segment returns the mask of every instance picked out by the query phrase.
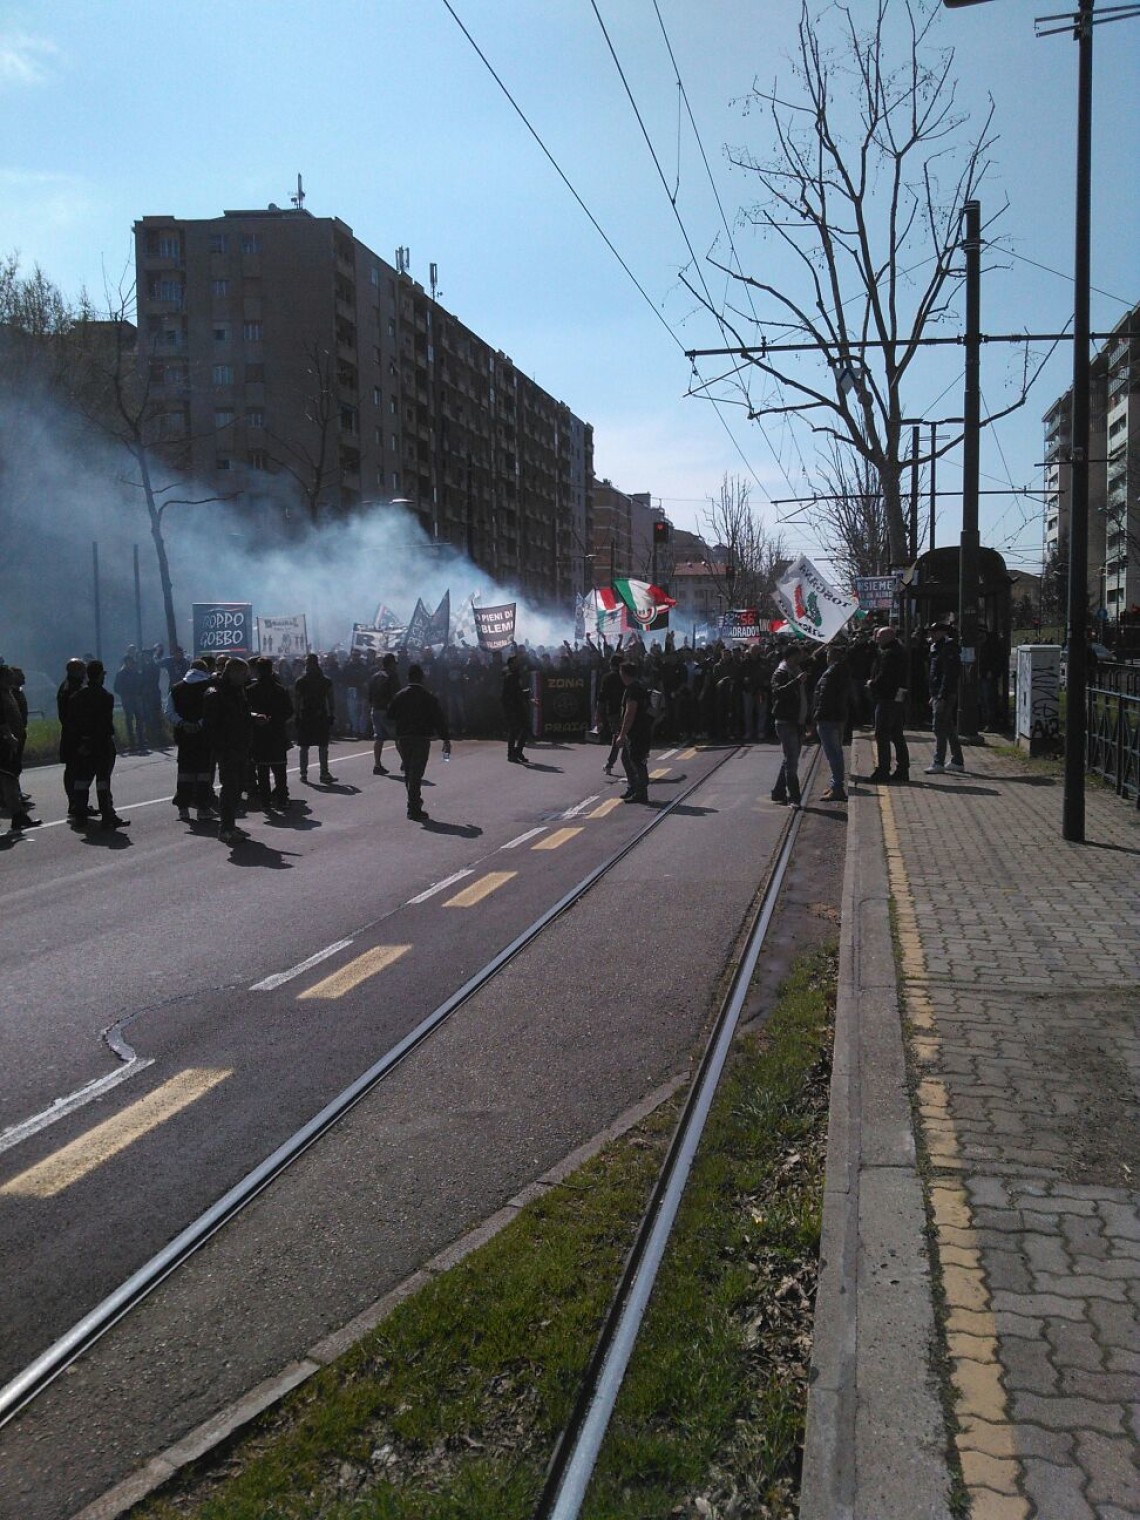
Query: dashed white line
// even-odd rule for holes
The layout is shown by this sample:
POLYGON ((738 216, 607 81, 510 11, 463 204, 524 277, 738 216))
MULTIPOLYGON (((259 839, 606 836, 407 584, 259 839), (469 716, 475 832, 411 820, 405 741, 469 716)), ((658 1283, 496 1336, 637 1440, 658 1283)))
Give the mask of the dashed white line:
POLYGON ((599 799, 600 794, 596 794, 586 798, 578 804, 566 810, 559 816, 563 819, 570 819, 577 816, 586 809, 596 803, 599 799))
POLYGON ((348 938, 333 943, 285 971, 271 975, 251 987, 251 991, 269 991, 302 974, 310 968, 351 945, 354 941, 348 938))
POLYGON ((539 826, 528 831, 501 846, 499 850, 507 850, 516 848, 545 832, 546 826, 539 826))
POLYGON ((473 870, 465 868, 442 880, 407 901, 407 905, 415 905, 423 902, 461 880, 473 874, 473 870))
POLYGON ((46 1109, 24 1121, 8 1128, 0 1134, 0 1152, 5 1151, 99 1097, 125 1080, 136 1075, 153 1064, 153 1058, 139 1058, 132 1055, 127 1065, 101 1078, 94 1080, 67 1096, 57 1099, 46 1109))

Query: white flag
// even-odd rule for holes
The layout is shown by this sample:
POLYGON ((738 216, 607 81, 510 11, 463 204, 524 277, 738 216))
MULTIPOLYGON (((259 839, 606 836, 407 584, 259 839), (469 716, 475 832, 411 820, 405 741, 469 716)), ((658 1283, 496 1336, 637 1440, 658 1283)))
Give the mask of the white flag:
POLYGON ((823 577, 811 561, 802 556, 791 565, 778 583, 775 595, 791 630, 799 635, 826 644, 839 633, 858 609, 858 599, 835 588, 823 577))

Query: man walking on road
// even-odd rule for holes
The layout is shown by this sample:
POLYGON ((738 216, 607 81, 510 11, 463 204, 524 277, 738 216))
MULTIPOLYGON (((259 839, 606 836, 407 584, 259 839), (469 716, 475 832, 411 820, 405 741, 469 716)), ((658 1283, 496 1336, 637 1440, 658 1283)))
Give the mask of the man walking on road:
POLYGON ((387 769, 382 762, 384 740, 391 740, 393 736, 388 717, 389 706, 399 689, 398 669, 396 656, 389 652, 384 655, 380 670, 372 675, 369 684, 368 693, 374 748, 374 774, 387 774, 387 769))
POLYGON ((935 751, 932 763, 926 770, 927 775, 945 772, 961 774, 965 771, 957 724, 961 663, 958 647, 952 636, 952 626, 943 622, 935 622, 930 629, 931 640, 928 678, 935 739, 935 751), (948 746, 951 758, 948 764, 945 759, 948 746))
POLYGON ((436 733, 442 739, 444 758, 449 758, 451 750, 450 736, 446 716, 437 698, 423 687, 423 668, 414 663, 408 670, 408 684, 393 696, 388 708, 388 719, 395 731, 397 748, 403 763, 407 793, 407 817, 414 821, 427 821, 429 816, 423 808, 421 786, 430 750, 431 737, 436 733))
POLYGON ((528 763, 524 751, 525 743, 531 738, 530 719, 530 699, 525 688, 518 655, 511 655, 506 662, 506 672, 503 679, 501 699, 507 730, 507 758, 509 763, 528 763))
POLYGON ((111 777, 117 754, 114 731, 114 696, 104 688, 105 668, 99 660, 86 664, 87 683, 71 696, 68 707, 69 723, 76 745, 73 766, 75 804, 72 813, 72 825, 80 829, 88 819, 90 785, 94 779, 103 831, 110 831, 128 826, 129 821, 116 814, 111 789, 111 777))
POLYGON ((620 727, 614 741, 620 748, 628 785, 621 801, 629 803, 648 803, 648 761, 652 732, 652 719, 647 690, 638 677, 638 667, 633 661, 624 661, 619 668, 624 690, 620 727))

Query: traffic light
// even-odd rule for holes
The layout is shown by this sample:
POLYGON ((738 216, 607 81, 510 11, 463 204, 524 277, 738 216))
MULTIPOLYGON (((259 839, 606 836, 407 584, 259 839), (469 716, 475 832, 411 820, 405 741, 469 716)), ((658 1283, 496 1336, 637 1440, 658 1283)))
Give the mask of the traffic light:
POLYGON ((671 539, 671 526, 669 522, 664 520, 654 520, 652 527, 653 543, 658 546, 668 544, 671 539))

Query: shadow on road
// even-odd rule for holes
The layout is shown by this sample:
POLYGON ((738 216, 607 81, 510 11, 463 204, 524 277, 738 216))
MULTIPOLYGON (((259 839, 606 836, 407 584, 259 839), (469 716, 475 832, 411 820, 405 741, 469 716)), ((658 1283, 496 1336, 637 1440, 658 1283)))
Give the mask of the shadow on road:
POLYGON ((430 819, 425 822, 423 826, 425 832, 429 832, 457 836, 471 839, 480 837, 484 831, 479 827, 473 824, 452 824, 430 819))
POLYGON ((251 838, 229 847, 229 863, 238 866, 280 870, 293 869, 292 862, 284 857, 295 852, 285 852, 263 843, 257 839, 251 838))

